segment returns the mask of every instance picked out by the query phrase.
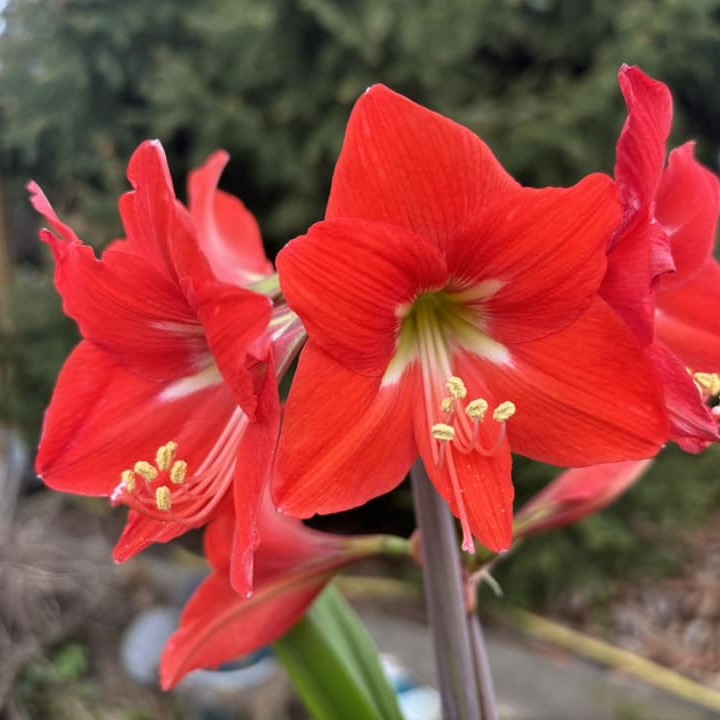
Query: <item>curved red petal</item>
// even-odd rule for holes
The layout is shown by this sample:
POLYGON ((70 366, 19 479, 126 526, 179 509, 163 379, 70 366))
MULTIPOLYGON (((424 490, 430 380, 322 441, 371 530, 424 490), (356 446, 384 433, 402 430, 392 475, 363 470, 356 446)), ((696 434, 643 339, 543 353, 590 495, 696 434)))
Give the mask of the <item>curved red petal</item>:
POLYGON ((426 291, 443 287, 449 278, 442 255, 436 247, 421 237, 400 228, 381 223, 353 220, 335 220, 318 223, 311 228, 308 234, 295 239, 280 254, 277 261, 283 291, 290 305, 301 318, 311 339, 345 367, 365 375, 382 375, 395 351, 403 310, 419 295, 426 291))
POLYGON ((658 294, 658 310, 656 320, 657 337, 670 348, 686 366, 695 371, 716 372, 720 371, 720 264, 711 257, 695 277, 680 288, 658 294))
POLYGON ((380 388, 380 379, 361 376, 345 369, 311 341, 303 350, 288 401, 279 444, 273 492, 276 504, 281 511, 299 517, 342 511, 359 505, 394 488, 403 480, 417 456, 412 427, 412 393, 395 386, 380 388))
POLYGON ((599 298, 576 322, 552 336, 514 347, 510 365, 498 366, 478 359, 488 386, 499 401, 509 400, 515 403, 517 412, 506 424, 512 450, 538 460, 561 466, 577 466, 631 459, 642 459, 656 454, 667 438, 668 428, 661 388, 651 364, 628 329, 599 298))
POLYGON ((662 276, 659 280, 659 287, 663 290, 678 288, 697 274, 711 255, 715 241, 720 210, 720 179, 694 159, 694 143, 689 142, 670 153, 668 167, 663 176, 656 199, 656 216, 669 237, 676 271, 662 276))
POLYGON ((483 283, 496 289, 482 305, 482 314, 492 338, 503 343, 526 342, 556 331, 572 322, 592 301, 605 271, 607 245, 620 219, 620 210, 616 189, 609 177, 597 174, 588 177, 571 189, 520 190, 497 197, 492 206, 469 218, 446 245, 447 264, 454 283, 462 286, 483 283))
POLYGON ((380 221, 399 226, 442 244, 478 202, 478 198, 488 199, 496 192, 517 187, 517 183, 506 172, 486 145, 471 131, 444 117, 419 105, 381 85, 375 85, 360 97, 351 113, 342 150, 335 169, 326 215, 327 219, 349 217, 380 221))
POLYGON ((258 224, 253 216, 239 199, 217 189, 219 179, 229 159, 228 152, 219 150, 212 154, 202 167, 190 173, 188 183, 190 213, 197 230, 200 246, 216 277, 222 282, 239 286, 246 286, 273 272, 272 264, 266 257, 258 224))

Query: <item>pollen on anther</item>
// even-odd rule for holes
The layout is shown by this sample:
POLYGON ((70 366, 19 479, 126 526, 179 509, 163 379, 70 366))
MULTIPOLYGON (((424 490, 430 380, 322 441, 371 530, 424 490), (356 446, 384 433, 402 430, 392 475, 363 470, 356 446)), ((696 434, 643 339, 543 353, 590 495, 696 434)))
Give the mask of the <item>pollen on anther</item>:
POLYGON ((156 464, 158 469, 162 471, 168 470, 172 464, 176 456, 178 446, 176 442, 171 441, 166 444, 159 447, 156 454, 156 464))
POLYGON ((187 471, 187 461, 179 460, 175 461, 170 471, 170 479, 172 483, 179 485, 183 483, 185 479, 187 471))
POLYGON ((454 412, 455 408, 455 397, 447 397, 442 400, 441 405, 441 411, 446 414, 454 412))
POLYGON ((136 477, 134 471, 127 469, 129 470, 124 470, 121 474, 121 482, 126 491, 132 493, 136 488, 136 477))
POLYGON ((489 406, 487 401, 481 397, 469 402, 465 409, 466 414, 473 420, 480 423, 483 422, 489 406))
POLYGON ((453 440, 455 436, 455 429, 450 425, 443 423, 437 423, 432 426, 431 431, 433 437, 437 440, 444 442, 449 442, 453 440))
POLYGON ((158 475, 157 469, 149 463, 145 461, 137 461, 134 466, 134 472, 139 475, 145 480, 150 482, 156 479, 158 475))
POLYGON ((516 407, 514 403, 510 401, 504 401, 496 407, 493 413, 493 419, 497 422, 505 422, 511 418, 516 412, 516 407))
POLYGON ((720 375, 713 373, 697 372, 692 375, 695 382, 700 389, 712 396, 720 395, 720 375))
POLYGON ((464 399, 467 395, 467 388, 464 382, 460 377, 453 376, 448 379, 446 386, 449 393, 456 399, 464 399))
POLYGON ((156 499, 156 506, 158 510, 165 512, 171 511, 172 503, 172 498, 170 489, 166 486, 161 486, 156 489, 155 495, 156 499))

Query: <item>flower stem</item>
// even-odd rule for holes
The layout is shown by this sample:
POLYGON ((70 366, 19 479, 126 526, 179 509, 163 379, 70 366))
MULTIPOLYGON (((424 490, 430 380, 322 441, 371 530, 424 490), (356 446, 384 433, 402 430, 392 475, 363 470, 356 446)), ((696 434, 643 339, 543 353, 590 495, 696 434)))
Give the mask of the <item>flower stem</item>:
POLYGON ((483 720, 498 720, 498 711, 495 696, 494 685, 481 623, 476 611, 468 615, 468 625, 475 663, 475 670, 477 683, 480 690, 480 700, 483 720))
POLYGON ((422 462, 418 461, 411 471, 415 511, 421 541, 424 582, 429 620, 433 639, 444 720, 478 720, 481 716, 481 688, 471 639, 459 551, 453 520, 447 505, 436 492, 428 477, 422 462))

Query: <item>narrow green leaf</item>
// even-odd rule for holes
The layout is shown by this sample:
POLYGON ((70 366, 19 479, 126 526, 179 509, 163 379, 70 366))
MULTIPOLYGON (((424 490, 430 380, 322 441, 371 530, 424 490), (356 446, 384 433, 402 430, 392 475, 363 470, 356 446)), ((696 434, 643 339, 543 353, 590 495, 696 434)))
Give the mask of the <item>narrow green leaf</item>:
POLYGON ((339 592, 331 587, 322 594, 306 617, 274 645, 276 655, 287 672, 301 697, 315 720, 402 720, 395 693, 388 681, 381 666, 377 651, 362 624, 339 592))

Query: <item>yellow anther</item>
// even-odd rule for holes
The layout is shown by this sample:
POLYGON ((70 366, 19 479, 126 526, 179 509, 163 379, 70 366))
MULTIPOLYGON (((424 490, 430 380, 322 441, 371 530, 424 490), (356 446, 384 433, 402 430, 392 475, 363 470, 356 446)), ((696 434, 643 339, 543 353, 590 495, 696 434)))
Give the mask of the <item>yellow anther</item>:
POLYGON ((172 504, 171 490, 166 486, 161 486, 156 489, 155 495, 156 497, 156 506, 158 510, 165 512, 170 511, 172 504))
POLYGON ((135 473, 131 470, 124 470, 121 474, 121 481, 126 491, 132 493, 136 488, 136 478, 135 473))
POLYGON ((493 419, 498 422, 505 422, 511 418, 516 412, 516 407, 514 403, 510 401, 504 401, 496 407, 493 413, 493 419))
POLYGON ((159 447, 156 454, 156 464, 158 469, 162 471, 168 470, 175 459, 178 447, 176 442, 171 441, 166 444, 159 447))
POLYGON ((435 439, 444 442, 449 442, 453 440, 455 436, 455 430, 452 426, 442 423, 437 423, 432 426, 431 431, 432 434, 435 439))
POLYGON ((479 398, 469 402, 465 409, 466 414, 474 421, 481 423, 484 419, 488 409, 488 403, 484 398, 479 398))
POLYGON ((170 478, 172 483, 179 485, 183 483, 185 479, 187 471, 187 461, 179 460, 174 462, 170 471, 170 478))
POLYGON ((711 373, 697 372, 693 374, 693 378, 698 387, 703 391, 712 396, 720 395, 720 376, 716 373, 711 373))
POLYGON ((145 479, 145 480, 150 482, 156 479, 158 475, 157 469, 152 465, 145 461, 137 461, 134 466, 133 471, 145 479))
POLYGON ((455 397, 447 397, 442 400, 441 407, 442 412, 448 414, 454 412, 455 408, 455 397))
POLYGON ((449 393, 456 399, 464 399, 467 395, 467 387, 461 378, 453 376, 448 379, 446 386, 449 393))

